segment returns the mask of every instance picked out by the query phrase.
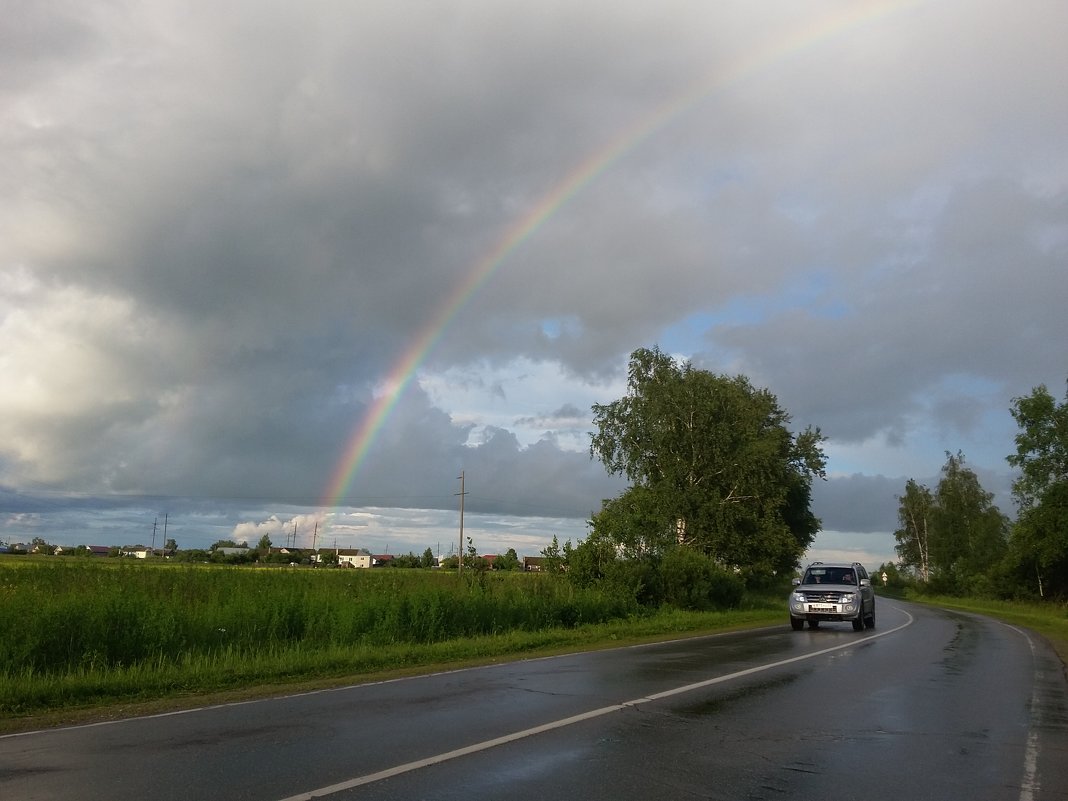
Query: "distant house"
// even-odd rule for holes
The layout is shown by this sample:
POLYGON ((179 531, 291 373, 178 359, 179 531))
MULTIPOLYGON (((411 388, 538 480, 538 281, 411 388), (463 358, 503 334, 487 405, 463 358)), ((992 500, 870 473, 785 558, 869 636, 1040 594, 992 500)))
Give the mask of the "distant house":
POLYGON ((381 555, 372 555, 372 567, 386 567, 391 566, 395 558, 395 556, 391 554, 385 554, 381 555))
POLYGON ((104 557, 108 557, 111 549, 108 546, 90 545, 86 547, 90 555, 95 556, 104 557))
POLYGON ((295 565, 303 562, 309 560, 313 562, 318 561, 317 554, 309 549, 301 549, 294 547, 271 547, 267 555, 268 562, 281 563, 286 562, 291 565, 295 565))
POLYGON ((334 549, 334 554, 339 567, 366 568, 368 569, 372 567, 373 559, 372 555, 368 550, 360 548, 361 549, 334 549))
POLYGON ((156 552, 151 548, 140 545, 124 546, 120 549, 120 556, 144 559, 155 556, 156 552))
POLYGON ((478 557, 483 560, 487 568, 492 570, 496 568, 495 564, 500 555, 494 554, 486 554, 478 557))
POLYGON ((541 572, 547 569, 547 563, 548 561, 546 557, 539 557, 525 556, 523 559, 523 569, 527 572, 541 572))

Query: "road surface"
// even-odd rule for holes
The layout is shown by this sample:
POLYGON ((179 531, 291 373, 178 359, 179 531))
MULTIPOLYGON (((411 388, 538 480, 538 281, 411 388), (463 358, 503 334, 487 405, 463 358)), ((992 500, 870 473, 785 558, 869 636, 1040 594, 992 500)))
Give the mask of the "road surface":
POLYGON ((793 633, 786 622, 773 628, 645 646, 542 659, 116 722, 0 737, 0 801, 47 799, 296 801, 300 799, 509 799, 761 799, 1031 801, 1068 798, 1068 696, 1062 666, 1046 644, 1033 634, 986 618, 879 599, 877 629, 856 634, 847 622, 793 633))

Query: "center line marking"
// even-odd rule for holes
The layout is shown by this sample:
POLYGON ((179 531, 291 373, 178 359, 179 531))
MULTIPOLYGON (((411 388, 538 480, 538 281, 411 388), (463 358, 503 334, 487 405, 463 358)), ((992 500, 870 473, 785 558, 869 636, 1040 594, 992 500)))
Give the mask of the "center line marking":
POLYGON ((900 610, 907 616, 906 622, 894 628, 856 640, 810 653, 747 669, 652 694, 641 698, 603 707, 443 753, 416 760, 362 776, 285 798, 279 801, 309 801, 434 765, 543 733, 655 701, 722 683, 735 679, 814 658, 892 634, 914 623, 913 615, 904 610, 900 610))

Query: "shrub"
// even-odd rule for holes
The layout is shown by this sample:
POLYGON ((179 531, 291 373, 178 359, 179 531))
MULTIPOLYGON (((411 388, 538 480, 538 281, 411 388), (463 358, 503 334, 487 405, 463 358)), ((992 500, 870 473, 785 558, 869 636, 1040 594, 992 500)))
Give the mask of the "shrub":
POLYGON ((660 570, 664 602, 681 609, 701 610, 733 608, 740 602, 744 593, 744 583, 740 578, 726 571, 708 556, 691 548, 675 547, 666 552, 660 564, 660 570))

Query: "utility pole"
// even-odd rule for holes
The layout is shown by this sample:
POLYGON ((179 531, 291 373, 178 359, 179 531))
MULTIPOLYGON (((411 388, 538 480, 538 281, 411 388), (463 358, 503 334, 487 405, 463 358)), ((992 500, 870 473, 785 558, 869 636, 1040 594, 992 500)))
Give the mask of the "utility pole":
POLYGON ((459 548, 458 571, 458 575, 462 574, 463 547, 464 531, 464 499, 466 494, 465 487, 465 474, 463 470, 458 478, 461 483, 461 488, 458 494, 460 498, 460 514, 459 537, 459 548))

